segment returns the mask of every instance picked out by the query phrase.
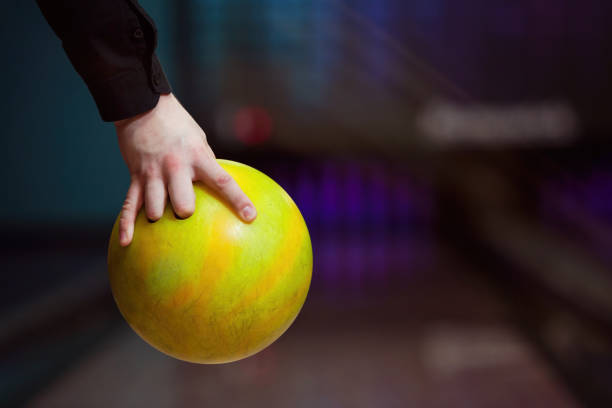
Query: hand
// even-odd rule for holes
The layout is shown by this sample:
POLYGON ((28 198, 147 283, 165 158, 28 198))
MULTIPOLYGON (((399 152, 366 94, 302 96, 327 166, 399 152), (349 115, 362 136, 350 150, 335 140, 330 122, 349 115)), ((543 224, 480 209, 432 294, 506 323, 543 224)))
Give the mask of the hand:
POLYGON ((119 225, 120 245, 125 246, 130 244, 133 238, 135 218, 143 204, 149 221, 158 221, 163 214, 168 194, 176 216, 186 218, 192 215, 195 209, 195 197, 192 182, 198 180, 203 182, 221 194, 244 221, 250 222, 256 218, 256 211, 254 206, 235 181, 215 160, 215 156, 207 142, 205 133, 172 94, 161 95, 155 108, 142 114, 115 123, 120 149, 131 175, 131 181, 121 213, 119 225))

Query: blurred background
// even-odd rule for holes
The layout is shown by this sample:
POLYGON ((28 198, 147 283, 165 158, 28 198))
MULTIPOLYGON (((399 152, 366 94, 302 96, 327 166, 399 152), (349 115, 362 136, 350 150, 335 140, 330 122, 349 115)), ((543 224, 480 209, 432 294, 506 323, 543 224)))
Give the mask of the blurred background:
POLYGON ((0 169, 5 197, 0 202, 0 406, 63 407, 243 407, 612 407, 612 120, 612 10, 605 0, 375 0, 140 0, 159 28, 158 54, 177 96, 203 127, 217 156, 251 164, 277 180, 297 202, 311 231, 315 263, 310 294, 298 320, 279 341, 253 358, 223 366, 199 366, 174 360, 150 348, 131 331, 114 306, 106 274, 106 244, 129 183, 112 125, 102 123, 86 87, 75 72, 33 0, 2 2, 3 92, 0 113, 5 154, 0 169))

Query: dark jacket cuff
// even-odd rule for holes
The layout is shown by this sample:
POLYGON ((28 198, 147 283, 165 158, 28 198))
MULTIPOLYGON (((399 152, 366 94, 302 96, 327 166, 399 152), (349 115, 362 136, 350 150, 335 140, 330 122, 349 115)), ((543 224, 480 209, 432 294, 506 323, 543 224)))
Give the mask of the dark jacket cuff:
POLYGON ((107 80, 95 83, 87 84, 100 113, 102 120, 112 122, 132 117, 151 110, 157 105, 160 94, 167 94, 172 91, 166 76, 156 56, 153 55, 150 75, 144 67, 123 72, 107 80))

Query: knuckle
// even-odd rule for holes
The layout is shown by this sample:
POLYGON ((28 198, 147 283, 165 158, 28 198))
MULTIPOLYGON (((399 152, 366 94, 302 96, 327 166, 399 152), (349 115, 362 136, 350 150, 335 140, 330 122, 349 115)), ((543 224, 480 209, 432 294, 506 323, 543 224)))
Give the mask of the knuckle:
POLYGON ((158 172, 157 168, 158 167, 153 164, 149 164, 142 167, 141 174, 144 178, 149 179, 157 177, 158 172))
POLYGON ((131 199, 126 199, 123 204, 122 206, 121 217, 124 218, 128 216, 133 210, 135 207, 131 199))
POLYGON ((231 183, 232 179, 230 175, 226 173, 221 173, 214 178, 214 185, 220 188, 224 188, 228 186, 231 183))
POLYGON ((205 148, 203 144, 197 144, 191 149, 195 157, 206 157, 207 155, 206 149, 205 148))
POLYGON ((121 218, 123 219, 128 217, 132 209, 132 206, 128 203, 124 203, 126 204, 123 204, 121 212, 121 218))
POLYGON ((167 154, 163 160, 164 166, 168 172, 173 173, 178 171, 181 167, 181 160, 179 156, 175 154, 167 154))

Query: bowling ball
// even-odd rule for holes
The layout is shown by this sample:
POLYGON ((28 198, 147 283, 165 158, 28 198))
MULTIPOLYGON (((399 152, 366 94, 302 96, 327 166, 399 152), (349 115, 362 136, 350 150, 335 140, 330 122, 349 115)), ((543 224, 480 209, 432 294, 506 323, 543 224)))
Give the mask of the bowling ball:
POLYGON ((257 218, 250 224, 241 221, 224 200, 204 184, 194 183, 196 202, 195 214, 186 219, 178 219, 169 204, 160 220, 150 223, 142 211, 137 215, 132 244, 122 248, 119 243, 117 218, 110 239, 108 253, 108 266, 111 289, 118 308, 133 330, 152 346, 174 358, 197 363, 225 363, 251 356, 271 344, 285 332, 295 319, 304 304, 310 284, 312 269, 312 249, 308 230, 299 210, 288 194, 268 176, 246 165, 226 160, 217 160, 236 181, 253 202, 258 212, 257 218))

